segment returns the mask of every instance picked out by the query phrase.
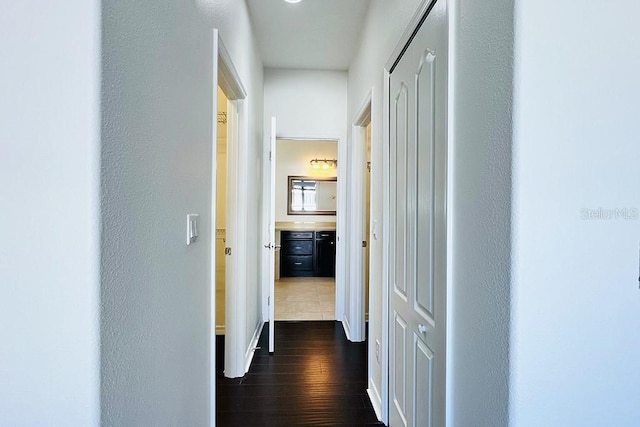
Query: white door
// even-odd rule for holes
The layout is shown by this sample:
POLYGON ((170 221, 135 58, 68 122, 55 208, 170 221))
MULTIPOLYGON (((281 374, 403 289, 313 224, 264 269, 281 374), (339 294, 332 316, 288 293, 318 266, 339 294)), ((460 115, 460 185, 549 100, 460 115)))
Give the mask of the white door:
POLYGON ((390 75, 390 171, 391 235, 389 335, 390 339, 389 358, 390 426, 444 427, 445 421, 446 271, 446 213, 445 209, 447 130, 447 32, 446 1, 437 1, 390 75))
POLYGON ((268 279, 269 285, 268 297, 269 341, 269 352, 274 354, 275 348, 274 342, 275 333, 275 252, 278 247, 276 244, 275 221, 275 178, 276 156, 276 118, 272 116, 271 125, 269 160, 270 175, 269 186, 269 204, 268 235, 269 241, 265 246, 269 252, 268 260, 269 270, 269 275, 268 279))

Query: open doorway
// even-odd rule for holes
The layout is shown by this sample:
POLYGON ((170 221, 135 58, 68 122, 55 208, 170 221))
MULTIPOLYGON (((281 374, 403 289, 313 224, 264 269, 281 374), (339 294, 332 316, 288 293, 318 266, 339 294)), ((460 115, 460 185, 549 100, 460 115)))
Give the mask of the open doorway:
POLYGON ((275 320, 335 320, 336 283, 335 278, 336 251, 337 176, 338 140, 311 140, 278 138, 277 143, 275 170, 275 219, 276 243, 280 248, 275 257, 275 295, 274 300, 275 320))
POLYGON ((365 307, 365 321, 368 322, 369 318, 369 299, 370 277, 370 264, 371 242, 370 236, 371 234, 371 123, 369 119, 369 123, 366 124, 365 133, 366 161, 365 184, 365 193, 364 191, 365 201, 364 205, 365 213, 365 237, 364 244, 365 260, 364 279, 365 297, 364 301, 365 307))
MULTIPOLYGON (((228 53, 218 35, 218 31, 213 29, 213 48, 214 57, 212 99, 211 200, 210 274, 211 286, 211 373, 217 372, 218 366, 223 367, 225 376, 234 378, 244 375, 246 362, 245 352, 246 318, 244 307, 246 296, 246 284, 243 280, 244 267, 243 263, 245 223, 242 219, 246 214, 246 202, 237 195, 243 173, 239 160, 243 154, 243 148, 246 144, 246 93, 228 53), (216 354, 217 346, 223 341, 224 358, 216 354)), ((215 409, 215 375, 211 377, 211 409, 215 409)))
POLYGON ((227 133, 228 113, 228 100, 221 88, 218 85, 217 94, 218 108, 217 117, 216 166, 216 184, 215 215, 216 219, 215 230, 215 295, 216 299, 215 332, 217 336, 225 336, 226 314, 226 298, 225 294, 226 278, 226 258, 225 254, 226 244, 227 193, 227 153, 228 137, 227 133))
POLYGON ((371 160, 372 121, 371 117, 372 93, 371 89, 355 117, 352 126, 352 142, 350 146, 349 171, 350 207, 349 213, 348 252, 350 256, 349 281, 347 289, 347 296, 349 303, 344 317, 348 320, 349 332, 348 337, 353 341, 364 341, 366 337, 367 325, 369 310, 369 284, 371 236, 376 237, 375 224, 371 225, 371 172, 374 167, 371 160))

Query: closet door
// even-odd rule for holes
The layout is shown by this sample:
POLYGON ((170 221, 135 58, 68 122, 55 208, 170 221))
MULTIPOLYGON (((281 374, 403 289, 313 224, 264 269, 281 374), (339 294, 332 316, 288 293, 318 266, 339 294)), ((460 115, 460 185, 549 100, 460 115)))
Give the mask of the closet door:
POLYGON ((390 426, 440 427, 445 425, 445 412, 446 286, 446 212, 445 208, 447 132, 447 21, 445 0, 437 0, 390 76, 391 234, 390 303, 389 319, 390 359, 390 426))

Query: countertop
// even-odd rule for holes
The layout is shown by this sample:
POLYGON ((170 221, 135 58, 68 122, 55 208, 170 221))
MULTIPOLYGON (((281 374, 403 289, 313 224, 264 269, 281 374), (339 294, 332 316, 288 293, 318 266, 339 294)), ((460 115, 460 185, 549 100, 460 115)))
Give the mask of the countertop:
POLYGON ((287 230, 306 230, 321 231, 336 230, 336 222, 309 222, 299 221, 291 222, 279 221, 275 223, 275 227, 276 231, 287 230))

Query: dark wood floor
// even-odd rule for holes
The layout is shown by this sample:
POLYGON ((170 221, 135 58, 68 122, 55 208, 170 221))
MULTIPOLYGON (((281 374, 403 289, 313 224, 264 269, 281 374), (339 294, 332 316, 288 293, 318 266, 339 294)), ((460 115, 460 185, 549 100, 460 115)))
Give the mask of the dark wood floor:
POLYGON ((218 426, 362 426, 382 425, 377 419, 366 394, 367 378, 367 343, 352 343, 347 340, 340 323, 332 321, 276 322, 276 351, 274 355, 268 355, 268 324, 264 329, 259 341, 260 349, 256 351, 250 370, 244 378, 230 379, 223 377, 222 368, 224 337, 217 336, 217 408, 216 421, 218 426))

